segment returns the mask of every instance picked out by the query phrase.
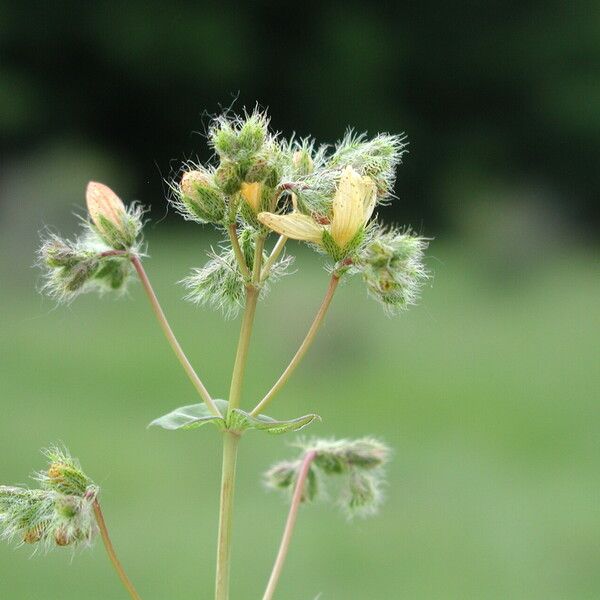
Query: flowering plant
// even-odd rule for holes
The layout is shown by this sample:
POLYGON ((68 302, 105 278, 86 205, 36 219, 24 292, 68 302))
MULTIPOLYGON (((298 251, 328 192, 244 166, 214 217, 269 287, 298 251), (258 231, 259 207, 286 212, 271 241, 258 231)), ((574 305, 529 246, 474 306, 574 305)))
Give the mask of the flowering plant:
MULTIPOLYGON (((407 144, 402 136, 379 134, 372 139, 349 132, 334 146, 317 146, 313 139, 283 139, 271 131, 266 113, 256 110, 239 117, 221 116, 213 121, 208 136, 215 158, 211 165, 185 164, 180 180, 171 184, 171 203, 186 220, 215 226, 225 237, 220 247, 209 254, 208 262, 183 280, 188 300, 213 306, 231 318, 243 309, 240 335, 227 399, 215 398, 194 369, 172 330, 143 265, 146 250, 142 237, 144 209, 135 203, 127 207, 108 186, 90 181, 86 195, 88 214, 81 235, 69 241, 54 234, 43 240, 38 259, 45 272, 44 290, 58 301, 67 302, 88 291, 120 291, 137 275, 169 344, 200 397, 200 403, 177 408, 150 423, 167 430, 191 430, 212 424, 223 437, 223 454, 215 594, 215 600, 228 600, 236 464, 239 446, 245 432, 253 429, 277 435, 301 430, 319 418, 313 413, 289 419, 274 418, 266 414, 275 396, 285 385, 314 340, 341 280, 358 274, 364 281, 369 294, 382 304, 387 313, 395 314, 414 304, 427 274, 422 258, 428 241, 406 229, 380 226, 373 218, 376 207, 393 199, 395 173, 407 144), (289 239, 303 242, 325 257, 329 280, 325 296, 305 337, 281 376, 253 406, 243 394, 243 381, 257 304, 276 280, 287 273, 294 258, 284 252, 289 239), (274 232, 278 237, 269 251, 266 243, 274 232)), ((65 449, 45 450, 50 465, 36 476, 38 488, 0 486, 0 527, 5 538, 50 547, 88 545, 98 533, 124 586, 132 598, 140 597, 122 566, 111 543, 99 500, 100 490, 65 449)), ((338 503, 349 517, 373 514, 381 501, 381 484, 389 450, 381 441, 367 437, 355 440, 308 439, 298 442, 299 457, 274 464, 264 476, 268 487, 290 493, 291 506, 280 547, 263 599, 268 600, 274 596, 301 504, 318 498, 330 477, 340 481, 338 503)))

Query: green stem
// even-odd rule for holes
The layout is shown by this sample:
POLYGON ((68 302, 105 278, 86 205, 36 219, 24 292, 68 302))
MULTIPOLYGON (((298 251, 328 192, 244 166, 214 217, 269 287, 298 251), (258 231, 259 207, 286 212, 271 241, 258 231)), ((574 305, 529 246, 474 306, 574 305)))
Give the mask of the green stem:
POLYGON ((286 236, 281 235, 278 240, 263 267, 261 276, 260 281, 263 282, 267 279, 271 269, 281 253, 288 239, 286 236))
POLYGON ((254 320, 259 293, 252 283, 247 286, 246 299, 246 303, 240 333, 230 388, 229 399, 229 412, 240 406, 243 380, 246 365, 249 346, 254 320))
POLYGON ((241 271, 243 275, 246 280, 250 280, 251 274, 249 270, 237 236, 237 227, 235 223, 228 225, 228 231, 233 250, 235 255, 241 271))
POLYGON ((225 432, 223 442, 222 480, 221 485, 217 555, 217 565, 215 589, 215 600, 228 600, 229 594, 232 522, 236 467, 238 448, 240 438, 237 434, 230 432, 225 432))
POLYGON ((166 337, 174 352, 189 378, 211 412, 216 416, 222 416, 214 401, 206 388, 198 376, 178 341, 165 315, 139 257, 133 254, 130 259, 138 275, 144 289, 150 301, 151 306, 166 337))
POLYGON ((93 504, 94 515, 99 529, 102 540, 109 558, 123 585, 133 600, 141 600, 134 586, 128 577, 123 567, 118 558, 110 537, 99 502, 96 499, 93 504))
MULTIPOLYGON (((229 592, 233 515, 233 503, 235 487, 235 477, 237 457, 240 436, 230 431, 225 431, 223 441, 223 456, 218 535, 215 592, 215 600, 229 600, 229 592)), ((228 415, 234 409, 240 407, 243 380, 248 354, 249 346, 260 289, 259 282, 265 237, 260 235, 256 240, 252 280, 246 287, 246 304, 243 317, 230 388, 228 415)))
POLYGON ((270 403, 279 390, 283 387, 298 366, 307 351, 314 340, 327 312, 340 279, 340 275, 334 273, 331 278, 327 291, 320 307, 307 334, 296 353, 281 376, 255 408, 250 412, 254 416, 263 413, 265 409, 270 403))
POLYGON ((302 502, 303 494, 305 483, 309 473, 311 464, 316 456, 316 451, 309 451, 305 456, 301 464, 288 516, 279 549, 267 587, 262 600, 272 600, 277 585, 286 559, 297 518, 299 508, 302 502))

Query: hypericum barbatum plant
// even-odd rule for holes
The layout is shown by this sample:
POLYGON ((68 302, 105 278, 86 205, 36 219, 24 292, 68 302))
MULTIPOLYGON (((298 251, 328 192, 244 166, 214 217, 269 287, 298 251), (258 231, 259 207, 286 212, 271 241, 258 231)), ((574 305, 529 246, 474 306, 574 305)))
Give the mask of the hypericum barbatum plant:
MULTIPOLYGON (((212 424, 224 439, 215 592, 215 600, 229 600, 229 590, 236 460, 241 439, 248 429, 280 434, 297 431, 319 419, 315 413, 289 419, 276 419, 265 414, 277 393, 283 388, 311 345, 341 280, 359 274, 369 293, 392 315, 415 303, 427 275, 422 259, 428 241, 407 229, 378 225, 374 219, 378 205, 392 201, 396 169, 407 146, 403 136, 380 134, 371 139, 350 131, 335 146, 319 145, 310 138, 286 140, 271 131, 266 113, 257 110, 240 116, 223 115, 213 121, 207 137, 215 159, 209 164, 187 163, 177 181, 171 182, 171 204, 186 220, 214 226, 224 238, 209 254, 208 261, 182 280, 188 300, 219 309, 228 317, 243 311, 240 335, 227 399, 214 398, 191 364, 170 326, 143 266, 142 208, 132 203, 128 208, 112 190, 103 184, 90 182, 86 196, 89 217, 80 236, 67 241, 52 233, 43 243, 38 256, 45 275, 44 290, 59 301, 69 302, 83 292, 121 290, 136 273, 165 336, 201 399, 199 403, 178 407, 151 423, 167 430, 193 430, 212 424), (256 307, 270 285, 288 271, 292 258, 284 253, 289 239, 304 242, 324 257, 329 280, 325 296, 303 341, 282 374, 261 398, 243 397, 243 384, 256 307), (278 237, 269 250, 267 244, 273 232, 278 237)), ((0 487, 0 522, 4 536, 25 543, 55 546, 88 544, 98 530, 124 586, 132 598, 140 598, 117 560, 98 504, 98 488, 66 452, 53 449, 46 452, 51 466, 36 477, 41 488, 0 487)), ((297 459, 278 463, 265 474, 268 486, 292 493, 291 506, 279 551, 262 600, 270 600, 275 592, 301 504, 323 496, 332 479, 338 504, 349 517, 374 514, 382 499, 383 468, 390 454, 386 446, 372 437, 355 440, 311 440, 296 443, 302 451, 297 459)))

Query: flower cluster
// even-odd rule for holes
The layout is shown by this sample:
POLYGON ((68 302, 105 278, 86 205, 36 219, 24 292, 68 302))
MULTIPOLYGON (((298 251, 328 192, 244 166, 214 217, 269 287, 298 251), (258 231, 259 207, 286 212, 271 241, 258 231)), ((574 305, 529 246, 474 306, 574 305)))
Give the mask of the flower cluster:
POLYGON ((85 221, 82 234, 74 240, 66 240, 54 234, 49 235, 43 242, 38 254, 38 262, 45 272, 45 282, 43 288, 49 295, 60 301, 70 301, 80 294, 94 290, 105 291, 123 289, 132 271, 128 255, 140 252, 143 209, 135 203, 126 208, 120 198, 108 187, 100 183, 90 182, 87 188, 86 196, 89 219, 85 221))
POLYGON ((316 439, 298 444, 302 451, 301 455, 297 460, 279 462, 271 467, 265 474, 265 483, 270 489, 289 491, 294 488, 304 457, 310 452, 314 455, 303 491, 303 501, 310 502, 323 495, 324 480, 329 477, 340 477, 342 483, 337 503, 349 518, 356 516, 368 516, 376 512, 382 501, 383 468, 389 459, 390 450, 387 446, 372 438, 361 438, 356 440, 328 440, 316 439))
POLYGON ((93 507, 100 489, 85 474, 76 460, 66 451, 54 447, 43 452, 49 461, 48 469, 35 475, 41 487, 36 489, 10 486, 0 486, 0 530, 3 538, 27 544, 43 544, 47 548, 56 547, 89 545, 97 531, 93 507))
MULTIPOLYGON (((358 273, 362 275, 369 291, 392 313, 413 303, 427 275, 422 261, 426 240, 407 231, 394 228, 386 230, 374 223, 373 216, 377 206, 392 199, 396 170, 407 147, 403 136, 380 134, 371 139, 349 131, 335 146, 319 145, 311 138, 286 140, 270 131, 268 116, 257 110, 242 117, 221 116, 215 120, 209 130, 209 143, 215 152, 216 164, 206 166, 193 163, 185 166, 180 181, 172 185, 175 195, 171 202, 186 219, 227 229, 233 227, 239 234, 246 260, 250 265, 257 237, 276 232, 283 240, 292 239, 306 243, 332 260, 331 269, 337 274, 358 273), (380 246, 392 253, 383 267, 380 246)), ((228 240, 218 251, 212 251, 208 264, 183 280, 189 299, 218 307, 228 314, 236 314, 248 282, 248 273, 241 272, 228 240)), ((272 279, 285 273, 291 258, 283 256, 267 273, 272 279)))

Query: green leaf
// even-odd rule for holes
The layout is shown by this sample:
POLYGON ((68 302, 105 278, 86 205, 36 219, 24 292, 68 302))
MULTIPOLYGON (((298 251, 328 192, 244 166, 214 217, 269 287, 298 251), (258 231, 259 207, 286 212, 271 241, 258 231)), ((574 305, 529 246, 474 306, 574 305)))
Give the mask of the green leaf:
MULTIPOLYGON (((199 428, 209 423, 216 425, 221 430, 225 429, 225 420, 221 417, 215 416, 204 403, 197 404, 180 407, 152 421, 149 426, 158 426, 168 430, 186 430, 199 428)), ((223 415, 226 414, 228 404, 226 400, 216 399, 215 403, 223 415)))
MULTIPOLYGON (((196 429, 205 425, 211 423, 221 430, 228 430, 240 432, 252 429, 265 431, 272 434, 281 434, 300 430, 320 417, 316 413, 289 420, 277 420, 262 414, 255 416, 241 409, 235 408, 227 418, 214 416, 205 403, 201 403, 177 408, 169 413, 156 419, 150 423, 150 426, 158 426, 168 430, 185 430, 196 429)), ((216 399, 215 403, 223 415, 227 415, 228 407, 228 401, 216 399)))
POLYGON ((315 414, 311 414, 288 420, 276 420, 266 415, 262 415, 253 416, 249 413, 240 409, 234 409, 228 420, 228 429, 239 431, 244 431, 249 429, 262 430, 272 434, 282 434, 297 431, 312 423, 316 419, 320 420, 319 416, 315 414))

